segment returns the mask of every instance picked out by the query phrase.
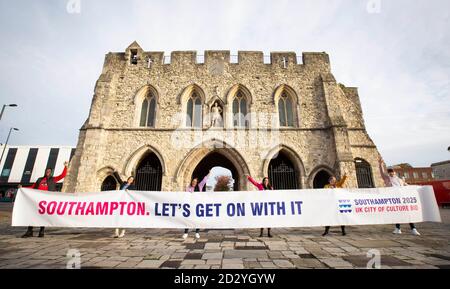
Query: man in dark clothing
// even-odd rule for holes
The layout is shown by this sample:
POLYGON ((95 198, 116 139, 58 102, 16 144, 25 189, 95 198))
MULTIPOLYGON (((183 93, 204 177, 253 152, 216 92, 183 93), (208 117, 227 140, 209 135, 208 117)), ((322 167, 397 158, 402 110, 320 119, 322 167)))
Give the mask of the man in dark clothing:
MULTIPOLYGON (((56 191, 56 184, 65 177, 67 172, 68 162, 64 162, 64 169, 60 176, 53 177, 52 174, 53 173, 51 168, 47 168, 43 177, 37 179, 37 180, 32 186, 28 187, 28 188, 46 191, 56 191)), ((26 232, 22 237, 22 238, 26 238, 34 236, 33 235, 33 227, 29 226, 26 232)), ((40 229, 38 237, 44 237, 44 233, 45 227, 40 227, 40 229)), ((19 188, 21 187, 20 185, 19 188)))
MULTIPOLYGON (((127 180, 126 182, 122 182, 121 187, 120 185, 120 190, 127 190, 125 191, 131 190, 135 190, 134 181, 134 177, 132 176, 130 176, 127 180)), ((124 237, 125 233, 125 229, 116 228, 115 231, 114 237, 116 238, 120 238, 124 237)), ((121 183, 121 179, 117 172, 115 172, 116 177, 121 183)))

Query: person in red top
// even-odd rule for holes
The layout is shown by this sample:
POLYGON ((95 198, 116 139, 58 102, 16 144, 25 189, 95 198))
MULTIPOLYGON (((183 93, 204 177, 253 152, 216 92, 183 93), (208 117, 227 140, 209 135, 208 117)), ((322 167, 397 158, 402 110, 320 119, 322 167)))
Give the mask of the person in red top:
MULTIPOLYGON (((273 190, 273 188, 271 185, 268 177, 264 177, 261 183, 259 183, 252 178, 251 176, 247 175, 247 179, 255 186, 261 191, 264 190, 273 190)), ((272 238, 271 232, 271 228, 267 228, 269 238, 272 238)), ((263 234, 264 228, 261 228, 260 231, 260 236, 258 237, 263 237, 263 234)))
MULTIPOLYGON (((65 162, 63 172, 58 176, 52 177, 53 172, 51 168, 47 168, 43 177, 37 179, 37 181, 31 186, 26 188, 37 189, 37 190, 50 191, 56 191, 56 183, 57 183, 65 177, 67 172, 68 162, 65 162)), ((22 238, 26 238, 34 236, 33 235, 33 227, 29 226, 26 232, 22 237, 22 238)), ((44 237, 44 233, 45 227, 40 227, 40 229, 38 237, 44 237)), ((19 188, 21 187, 23 186, 19 186, 19 188)))

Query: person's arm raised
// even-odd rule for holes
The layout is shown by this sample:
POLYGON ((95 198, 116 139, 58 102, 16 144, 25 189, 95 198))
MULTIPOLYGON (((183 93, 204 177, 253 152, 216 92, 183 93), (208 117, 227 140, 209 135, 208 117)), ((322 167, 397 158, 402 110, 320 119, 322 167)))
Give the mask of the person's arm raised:
POLYGON ((385 172, 385 165, 383 161, 380 156, 378 161, 379 163, 379 168, 381 176, 383 179, 385 183, 385 185, 388 185, 389 183, 389 178, 387 174, 385 172))
POLYGON ((347 179, 347 175, 345 174, 339 182, 337 182, 336 186, 339 187, 343 187, 347 179))
POLYGON ((202 191, 204 186, 205 186, 208 179, 210 175, 211 171, 209 171, 208 176, 207 174, 199 184, 198 186, 200 191, 202 191))
POLYGON ((64 164, 64 168, 62 173, 60 175, 53 178, 54 182, 56 183, 63 179, 66 176, 67 172, 68 163, 67 160, 64 164))
POLYGON ((247 179, 255 186, 259 189, 261 185, 261 184, 256 181, 249 175, 247 175, 247 179))

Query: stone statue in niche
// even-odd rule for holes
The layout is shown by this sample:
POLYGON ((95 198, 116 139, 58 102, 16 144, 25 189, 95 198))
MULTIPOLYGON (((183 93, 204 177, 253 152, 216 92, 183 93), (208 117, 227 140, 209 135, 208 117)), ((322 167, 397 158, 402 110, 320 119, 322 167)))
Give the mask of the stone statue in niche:
POLYGON ((211 109, 211 127, 222 127, 223 125, 223 119, 222 115, 223 109, 219 106, 218 102, 215 102, 211 109))

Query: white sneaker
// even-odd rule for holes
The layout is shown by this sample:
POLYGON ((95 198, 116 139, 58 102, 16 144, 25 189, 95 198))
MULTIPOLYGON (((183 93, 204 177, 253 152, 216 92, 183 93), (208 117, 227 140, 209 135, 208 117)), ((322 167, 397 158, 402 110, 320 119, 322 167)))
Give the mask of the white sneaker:
POLYGON ((186 232, 185 234, 183 234, 182 238, 185 239, 189 236, 188 235, 186 232))
POLYGON ((125 234, 125 229, 122 229, 118 237, 121 238, 123 238, 125 234))
POLYGON ((416 228, 415 228, 411 230, 411 232, 413 235, 420 236, 421 235, 417 230, 416 228))
POLYGON ((119 236, 119 229, 115 229, 114 238, 118 238, 119 236))
POLYGON ((393 234, 402 234, 401 229, 395 228, 395 231, 394 229, 393 234))
POLYGON ((199 233, 195 233, 195 238, 197 239, 201 238, 200 237, 199 233))

